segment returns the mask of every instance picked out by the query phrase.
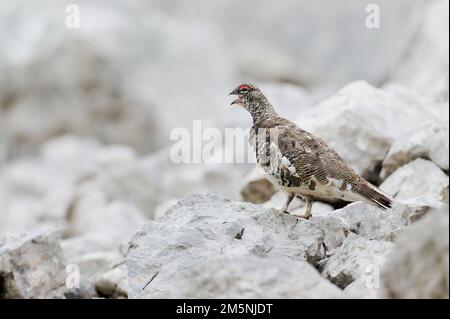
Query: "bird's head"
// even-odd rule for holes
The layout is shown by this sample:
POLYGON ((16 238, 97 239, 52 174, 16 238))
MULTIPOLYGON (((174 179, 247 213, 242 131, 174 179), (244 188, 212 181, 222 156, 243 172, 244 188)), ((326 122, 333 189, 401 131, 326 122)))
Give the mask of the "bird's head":
POLYGON ((256 86, 249 84, 241 84, 229 94, 232 95, 237 95, 237 99, 235 99, 230 105, 238 105, 243 106, 246 110, 250 112, 254 120, 262 115, 269 113, 274 114, 274 110, 271 104, 263 94, 256 86))
POLYGON ((237 99, 236 99, 230 104, 233 105, 238 105, 242 106, 246 108, 254 101, 264 97, 260 91, 256 86, 249 84, 243 84, 241 85, 240 85, 229 94, 232 95, 237 95, 237 99))

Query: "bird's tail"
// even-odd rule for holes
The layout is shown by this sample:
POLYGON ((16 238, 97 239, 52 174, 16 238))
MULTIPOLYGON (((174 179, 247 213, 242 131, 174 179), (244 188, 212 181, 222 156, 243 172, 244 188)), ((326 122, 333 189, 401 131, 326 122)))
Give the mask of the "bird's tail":
POLYGON ((361 187, 359 194, 365 198, 370 202, 375 205, 384 210, 388 210, 388 209, 392 208, 393 201, 394 201, 392 197, 373 185, 368 182, 366 182, 363 187, 361 187))

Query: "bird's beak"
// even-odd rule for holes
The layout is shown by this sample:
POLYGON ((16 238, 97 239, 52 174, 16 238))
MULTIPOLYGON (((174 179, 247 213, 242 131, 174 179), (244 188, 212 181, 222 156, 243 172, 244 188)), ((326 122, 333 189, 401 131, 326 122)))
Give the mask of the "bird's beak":
MULTIPOLYGON (((231 105, 237 104, 241 104, 242 101, 238 98, 232 102, 231 101, 231 105)), ((237 89, 233 90, 233 91, 228 94, 230 95, 238 95, 237 89)))

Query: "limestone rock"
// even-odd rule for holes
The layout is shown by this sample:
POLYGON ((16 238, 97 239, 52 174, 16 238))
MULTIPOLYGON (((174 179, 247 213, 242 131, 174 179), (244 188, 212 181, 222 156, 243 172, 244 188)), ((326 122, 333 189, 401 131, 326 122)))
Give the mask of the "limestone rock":
MULTIPOLYGON (((358 279, 354 281, 350 284, 343 290, 346 298, 357 299, 378 299, 379 281, 378 276, 379 275, 375 274, 376 277, 367 277, 358 279)), ((369 275, 373 273, 368 272, 369 275)))
POLYGON ((2 243, 0 242, 0 298, 62 298, 62 291, 64 288, 65 278, 65 274, 62 251, 59 242, 59 233, 52 231, 36 234, 30 234, 15 238, 8 238, 2 243))
MULTIPOLYGON (((158 203, 161 203, 172 198, 180 198, 192 192, 210 192, 228 198, 235 200, 241 199, 240 190, 240 186, 243 182, 243 177, 247 175, 254 166, 252 162, 236 163, 225 163, 220 160, 217 163, 213 156, 205 156, 205 162, 197 163, 190 162, 186 163, 176 163, 171 156, 171 148, 164 148, 144 158, 140 161, 141 167, 146 171, 150 178, 152 185, 152 196, 157 199, 158 203)), ((226 146, 219 144, 217 150, 227 152, 226 146)))
POLYGON ((128 284, 126 265, 124 263, 120 265, 109 270, 98 277, 95 282, 95 288, 99 295, 111 298, 127 298, 128 284))
MULTIPOLYGON (((343 289, 356 280, 361 278, 379 274, 379 270, 391 252, 394 244, 390 242, 373 240, 368 240, 354 234, 350 234, 339 248, 337 248, 328 260, 323 270, 322 274, 328 278, 334 283, 343 289)), ((368 282, 373 279, 367 278, 368 282)))
POLYGON ((107 232, 90 232, 85 234, 79 235, 73 237, 67 238, 61 241, 61 245, 64 254, 65 260, 69 262, 73 260, 94 254, 100 253, 101 254, 116 254, 123 253, 117 241, 112 241, 107 232))
POLYGON ((217 120, 222 118, 219 114, 230 113, 223 106, 227 99, 223 89, 232 86, 233 62, 223 37, 207 23, 194 19, 181 21, 156 9, 155 4, 139 1, 132 5, 102 0, 95 3, 83 0, 77 3, 81 10, 82 26, 78 29, 69 29, 65 27, 64 7, 58 1, 49 0, 30 10, 29 4, 21 1, 2 5, 0 16, 0 32, 2 39, 0 58, 0 127, 6 127, 9 132, 8 155, 13 157, 35 151, 47 140, 65 133, 94 136, 108 144, 113 143, 131 145, 141 153, 152 151, 169 144, 169 133, 175 127, 185 127, 192 124, 191 118, 202 119, 210 125, 218 126, 217 121, 207 117, 213 107, 217 120), (201 99, 191 93, 200 88, 203 92, 201 99), (136 37, 146 40, 135 42, 136 37), (175 112, 180 116, 171 116, 175 112))
MULTIPOLYGON (((252 204, 225 200, 213 195, 201 193, 184 198, 174 206, 162 217, 147 224, 132 238, 127 259, 129 282, 129 296, 143 298, 161 296, 177 296, 178 283, 193 275, 194 269, 203 269, 201 265, 218 264, 231 266, 232 262, 225 264, 218 259, 222 257, 237 258, 249 258, 254 256, 266 259, 289 258, 294 263, 307 261, 315 265, 327 255, 326 246, 338 246, 345 236, 344 225, 337 220, 329 223, 321 222, 320 217, 314 218, 308 221, 298 219, 294 216, 281 213, 274 209, 269 209, 252 204)), ((234 268, 224 269, 224 275, 233 273, 234 268)), ((279 267, 274 265, 269 267, 279 267)))
POLYGON ((434 211, 411 227, 408 231, 399 238, 396 246, 392 252, 383 269, 381 277, 381 291, 380 296, 386 298, 441 298, 448 299, 449 295, 449 224, 448 205, 445 209, 434 211))
POLYGON ((357 172, 372 181, 378 182, 379 168, 394 141, 402 135, 415 129, 418 122, 430 122, 439 125, 448 126, 446 119, 448 115, 448 106, 439 104, 406 88, 398 86, 390 86, 380 89, 375 88, 364 82, 355 82, 348 85, 329 98, 315 106, 310 111, 303 113, 296 123, 304 129, 320 137, 332 147, 355 168, 357 172))
POLYGON ((269 298, 299 298, 303 299, 320 298, 342 298, 343 294, 339 288, 320 276, 316 269, 307 263, 286 258, 263 258, 255 256, 240 257, 232 256, 219 256, 215 260, 201 260, 191 268, 182 270, 184 274, 177 276, 176 281, 165 283, 159 281, 157 274, 149 285, 150 291, 145 290, 135 297, 139 298, 269 298))
POLYGON ((66 269, 77 272, 79 276, 78 283, 77 281, 78 286, 70 287, 66 287, 64 294, 68 299, 88 299, 100 296, 99 295, 95 286, 96 280, 117 265, 123 264, 123 256, 117 252, 110 252, 107 251, 103 252, 97 252, 89 253, 69 259, 66 259, 66 269))
POLYGON ((92 233, 103 233, 107 237, 111 247, 118 251, 118 248, 121 242, 127 242, 132 235, 143 225, 146 219, 142 215, 134 206, 126 202, 116 201, 109 203, 105 203, 104 198, 100 195, 94 194, 79 204, 70 223, 67 233, 71 237, 92 233))
POLYGON ((419 158, 403 166, 398 169, 384 181, 381 187, 384 191, 398 199, 406 199, 419 196, 424 197, 428 196, 436 198, 442 198, 441 193, 449 181, 448 177, 437 165, 430 161, 419 158))
POLYGON ((444 170, 449 171, 449 133, 448 128, 436 125, 430 124, 421 127, 414 131, 403 135, 396 140, 391 147, 383 162, 383 168, 380 174, 383 179, 391 174, 400 167, 420 157, 429 159, 444 170))
POLYGON ((365 20, 369 13, 365 12, 367 3, 360 4, 347 0, 337 3, 331 3, 321 0, 315 2, 286 0, 260 7, 257 0, 244 3, 238 0, 213 3, 204 0, 205 9, 202 13, 187 6, 180 6, 177 1, 166 5, 178 19, 193 17, 209 21, 223 33, 231 48, 231 53, 235 57, 239 71, 247 77, 266 79, 305 84, 310 87, 318 84, 327 85, 341 85, 350 81, 363 78, 373 83, 380 83, 400 57, 413 34, 414 30, 410 26, 416 17, 411 15, 418 2, 414 1, 378 1, 382 16, 381 28, 371 29, 365 26, 365 20), (250 7, 258 8, 249 16, 245 11, 250 7), (350 38, 353 50, 348 50, 347 44, 350 38), (373 48, 384 47, 382 52, 373 48), (267 25, 267 21, 273 21, 272 26, 267 25), (246 28, 242 29, 242 23, 246 23, 246 28), (400 40, 398 34, 404 35, 400 40), (398 30, 395 34, 390 30, 398 30))
POLYGON ((416 23, 417 27, 416 35, 405 49, 402 58, 392 74, 392 79, 403 84, 418 90, 422 93, 430 96, 437 101, 447 101, 448 107, 449 90, 449 2, 444 0, 427 2, 427 1, 416 7, 417 12, 414 13, 418 18, 416 23))
POLYGON ((443 203, 435 198, 423 197, 416 197, 403 200, 396 200, 392 208, 387 211, 380 210, 379 208, 360 202, 351 203, 343 208, 333 211, 330 216, 341 219, 347 227, 349 231, 369 240, 395 241, 398 235, 405 231, 408 226, 424 217, 433 209, 442 207, 443 203))

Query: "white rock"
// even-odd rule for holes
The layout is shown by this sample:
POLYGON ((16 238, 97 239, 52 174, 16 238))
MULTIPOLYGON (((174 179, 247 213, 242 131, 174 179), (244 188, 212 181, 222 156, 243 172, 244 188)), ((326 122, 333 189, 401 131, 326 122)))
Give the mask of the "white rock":
POLYGON ((213 260, 199 260, 192 268, 180 269, 183 275, 177 276, 177 281, 161 282, 157 274, 149 285, 149 289, 135 296, 139 298, 302 298, 342 298, 343 294, 340 289, 321 277, 317 270, 306 262, 297 261, 287 258, 263 258, 255 256, 238 257, 234 256, 218 256, 213 260))
POLYGON ((98 151, 93 172, 84 176, 80 181, 74 195, 74 202, 86 200, 108 203, 114 201, 118 201, 125 202, 135 207, 144 216, 151 218, 153 217, 154 209, 163 199, 161 194, 163 190, 159 188, 154 177, 155 173, 144 166, 143 159, 135 156, 134 154, 128 157, 121 158, 131 150, 125 147, 118 148, 114 151, 111 147, 105 147, 98 151), (92 197, 103 197, 96 200, 92 197))
POLYGON ((403 235, 398 240, 397 244, 383 269, 381 278, 382 288, 380 296, 386 298, 439 298, 448 299, 449 295, 449 223, 448 206, 443 210, 434 211, 422 220, 414 225, 403 235))
POLYGON ((218 126, 222 115, 230 111, 225 106, 228 90, 233 84, 234 69, 227 45, 218 32, 207 23, 193 19, 181 21, 156 9, 154 4, 146 9, 142 0, 132 5, 103 0, 94 2, 82 0, 77 3, 83 13, 80 29, 69 29, 65 27, 66 14, 58 1, 50 0, 44 3, 31 4, 26 2, 2 3, 0 17, 0 34, 3 39, 0 52, 0 127, 5 127, 10 133, 8 146, 15 147, 9 153, 21 154, 36 150, 47 139, 66 133, 95 136, 105 142, 131 145, 141 152, 147 152, 168 144, 170 131, 175 127, 185 127, 192 124, 192 119, 202 119, 210 125, 218 126))
POLYGON ((419 196, 424 197, 428 197, 441 198, 441 192, 449 182, 449 178, 437 165, 430 161, 418 158, 413 161, 403 166, 398 169, 384 181, 380 188, 397 199, 406 199, 419 196))
POLYGON ((70 262, 84 256, 98 253, 102 254, 106 253, 109 254, 120 253, 124 253, 120 249, 119 245, 116 240, 112 241, 108 233, 102 231, 100 232, 91 232, 64 239, 61 243, 64 255, 66 261, 70 262))
POLYGON ((361 278, 354 281, 350 284, 344 289, 344 293, 346 296, 346 298, 357 299, 377 299, 379 291, 379 282, 378 278, 374 278, 369 280, 368 282, 366 278, 361 278))
MULTIPOLYGON (((339 240, 336 229, 339 222, 322 223, 319 216, 308 221, 298 219, 294 216, 280 213, 275 210, 247 203, 229 201, 209 194, 195 194, 183 199, 162 217, 149 223, 131 239, 127 260, 129 283, 129 297, 177 296, 178 283, 203 264, 217 263, 226 268, 231 266, 218 260, 219 256, 235 258, 254 256, 265 258, 290 258, 293 262, 306 261, 315 264, 326 256, 326 245, 337 246, 339 240)), ((232 274, 232 268, 222 270, 226 274, 232 274)))
MULTIPOLYGON (((315 217, 311 219, 309 227, 316 227, 323 230, 324 235, 322 245, 325 250, 326 256, 330 256, 336 248, 340 247, 348 235, 350 231, 347 223, 342 219, 338 216, 329 215, 325 216, 315 217)), ((312 260, 315 266, 319 266, 323 262, 317 258, 316 260, 312 260)))
POLYGON ((63 298, 62 290, 64 286, 66 274, 64 268, 62 251, 59 242, 59 233, 52 231, 44 233, 26 235, 16 238, 8 238, 0 243, 0 268, 1 298, 63 298))
POLYGON ((95 140, 87 138, 79 138, 72 136, 65 136, 48 142, 42 147, 40 156, 14 161, 3 166, 0 170, 0 214, 2 221, 0 225, 0 234, 20 234, 31 230, 56 224, 62 227, 65 221, 67 211, 70 205, 77 182, 83 176, 91 173, 94 168, 94 159, 100 145, 95 140))
POLYGON ((394 244, 390 242, 373 240, 369 240, 351 233, 344 241, 342 245, 336 249, 327 262, 322 273, 326 277, 341 288, 344 288, 354 281, 361 278, 367 278, 367 280, 377 280, 369 277, 379 275, 380 268, 383 264, 391 252, 394 244))
POLYGON ((349 231, 369 240, 395 241, 398 235, 405 231, 408 226, 420 219, 433 209, 442 207, 443 203, 435 198, 425 197, 416 197, 403 200, 396 200, 392 208, 388 211, 384 211, 376 207, 360 202, 351 203, 343 208, 333 212, 330 216, 341 219, 347 227, 349 231))
POLYGON ((385 222, 388 218, 389 213, 376 208, 362 202, 356 202, 348 205, 343 208, 334 211, 331 216, 342 219, 348 227, 349 231, 369 240, 376 239, 381 239, 380 235, 390 232, 385 230, 385 226, 390 231, 398 229, 400 227, 404 227, 404 223, 401 223, 401 226, 396 223, 391 225, 385 222))
POLYGON ((240 190, 244 176, 255 166, 251 163, 233 163, 225 164, 222 162, 214 163, 175 163, 171 158, 171 152, 170 148, 166 148, 154 153, 147 157, 142 159, 141 166, 148 174, 152 184, 157 186, 152 191, 155 198, 161 203, 172 198, 180 198, 192 192, 203 192, 207 191, 228 198, 235 200, 241 199, 240 190))
MULTIPOLYGON (((158 206, 167 200, 181 197, 190 192, 211 190, 229 198, 240 199, 239 186, 242 182, 242 177, 253 164, 178 164, 171 162, 169 148, 141 159, 130 147, 115 145, 105 146, 93 139, 65 136, 47 142, 42 148, 40 156, 12 162, 0 168, 0 234, 16 234, 57 224, 65 229, 65 237, 82 234, 107 228, 106 233, 113 237, 109 243, 115 243, 119 236, 113 234, 123 233, 129 225, 130 235, 136 231, 144 217, 153 218, 158 206), (118 223, 123 227, 116 227, 118 223)), ((105 246, 108 242, 99 238, 99 244, 94 244, 93 247, 105 246)))
POLYGON ((123 264, 123 256, 118 252, 105 252, 99 252, 87 253, 83 255, 77 256, 70 259, 66 259, 66 264, 72 264, 77 265, 80 271, 80 274, 88 278, 91 278, 97 275, 102 274, 106 271, 118 264, 123 264))
POLYGON ((399 64, 393 72, 392 79, 419 90, 422 93, 430 96, 437 100, 444 100, 448 101, 449 95, 449 2, 445 0, 439 0, 437 1, 427 1, 416 7, 417 11, 415 13, 418 18, 418 29, 414 38, 410 45, 405 49, 404 55, 399 64))
MULTIPOLYGON (((34 152, 47 140, 65 133, 72 133, 82 135, 93 135, 109 143, 122 143, 131 145, 144 152, 157 147, 164 136, 159 130, 158 123, 144 104, 126 96, 114 62, 98 41, 106 41, 105 37, 100 36, 94 40, 91 36, 87 39, 82 35, 76 38, 62 36, 52 40, 43 33, 40 41, 42 46, 26 64, 7 67, 2 73, 0 95, 3 99, 9 99, 8 105, 0 110, 0 125, 9 130, 10 148, 9 153, 15 156, 34 152), (155 139, 145 138, 141 131, 160 137, 155 139), (59 44, 54 46, 47 41, 55 41, 59 44)), ((14 14, 18 25, 25 24, 19 14, 14 14)), ((65 27, 54 29, 64 31, 65 27)), ((18 13, 27 10, 23 8, 18 13)))
POLYGON ((98 296, 95 286, 95 280, 109 269, 122 262, 123 256, 116 252, 97 252, 93 253, 89 253, 84 255, 74 257, 70 259, 66 259, 67 269, 77 269, 79 277, 78 286, 72 287, 66 287, 64 294, 67 299, 89 299, 98 296))
POLYGON ((126 298, 128 289, 128 282, 126 266, 125 264, 122 264, 109 270, 98 277, 95 282, 95 288, 99 295, 107 297, 120 298, 126 298))
POLYGON ((91 233, 96 234, 104 234, 108 239, 109 245, 111 250, 119 251, 120 243, 128 242, 129 238, 144 224, 146 220, 138 210, 132 205, 126 202, 117 201, 113 201, 109 203, 99 194, 92 194, 92 196, 86 197, 79 203, 74 211, 68 227, 67 234, 72 237, 91 233))
POLYGON ((224 33, 241 73, 246 77, 303 83, 309 86, 343 84, 356 79, 367 79, 372 83, 380 83, 399 59, 414 31, 410 26, 413 10, 418 2, 404 1, 377 1, 383 16, 380 28, 374 29, 366 27, 365 20, 369 15, 366 11, 366 3, 360 4, 353 1, 345 1, 331 4, 327 1, 283 0, 261 7, 258 1, 254 0, 244 3, 238 0, 222 2, 203 1, 203 10, 199 10, 175 1, 165 4, 164 9, 169 11, 179 19, 193 18, 207 20, 224 33), (254 8, 252 14, 248 14, 248 8, 254 8), (352 50, 347 47, 350 39, 352 50), (401 40, 397 34, 402 34, 401 40), (375 50, 381 47, 385 50, 375 50), (246 26, 242 28, 244 21, 246 26))
POLYGON ((97 298, 96 292, 93 286, 91 281, 83 276, 84 275, 80 275, 78 279, 80 280, 78 285, 75 287, 67 288, 64 292, 64 297, 67 299, 90 299, 97 298))
MULTIPOLYGON (((134 210, 132 214, 137 215, 136 210, 140 213, 142 219, 145 214, 151 217, 153 213, 153 209, 158 203, 157 199, 158 193, 151 190, 156 187, 146 170, 141 167, 141 161, 129 147, 111 146, 104 146, 92 139, 69 136, 64 136, 48 142, 42 148, 40 156, 12 162, 0 168, 0 215, 2 219, 0 226, 0 234, 17 234, 55 224, 64 229, 74 216, 73 215, 80 203, 93 202, 97 211, 106 211, 112 202, 123 202, 132 207, 127 211, 134 210)), ((96 216, 95 212, 89 212, 87 219, 96 216)))
POLYGON ((378 169, 395 139, 403 134, 416 128, 418 122, 423 123, 429 122, 448 126, 447 119, 449 110, 447 105, 437 104, 431 100, 419 95, 408 89, 398 86, 390 86, 383 89, 377 89, 364 82, 356 82, 348 85, 326 100, 320 103, 304 114, 296 121, 299 126, 321 138, 337 151, 342 157, 349 161, 353 168, 365 177, 376 181, 378 177, 378 169))
MULTIPOLYGON (((108 143, 130 144, 141 152, 153 150, 169 142, 168 133, 175 127, 187 127, 193 119, 202 119, 206 124, 221 127, 240 120, 240 115, 230 116, 226 94, 239 78, 298 83, 310 86, 324 85, 333 88, 353 80, 362 78, 378 85, 385 79, 414 34, 410 15, 418 2, 382 0, 380 6, 384 8, 383 27, 375 31, 361 26, 364 8, 350 1, 340 4, 327 5, 330 10, 322 10, 324 2, 283 0, 279 3, 260 7, 249 16, 244 14, 248 5, 257 6, 257 1, 245 5, 236 0, 224 2, 203 1, 201 11, 175 1, 137 1, 132 5, 103 0, 94 3, 84 0, 77 3, 83 10, 82 27, 78 29, 63 28, 66 16, 60 14, 57 0, 50 0, 29 10, 29 2, 2 3, 0 12, 0 34, 4 44, 0 51, 0 94, 1 106, 0 127, 8 127, 7 153, 16 155, 36 149, 47 139, 66 132, 96 136, 108 143), (279 22, 276 28, 266 25, 267 18, 279 22), (353 50, 348 50, 347 39, 352 39, 353 50), (243 18, 246 22, 245 33, 240 26, 243 18), (318 23, 327 27, 316 29, 318 23), (382 52, 373 48, 383 46, 382 52), (403 35, 399 42, 397 32, 403 35), (134 41, 137 37, 145 40, 134 41)), ((282 98, 278 98, 278 88, 273 96, 274 102, 287 106, 285 110, 292 110, 291 103, 303 98, 289 85, 281 85, 282 98)), ((266 85, 268 93, 272 96, 270 85, 266 85)))
POLYGON ((158 218, 165 215, 165 214, 171 206, 175 205, 179 200, 179 198, 171 198, 168 200, 163 202, 155 208, 154 213, 154 219, 158 218))
POLYGON ((401 136, 394 142, 385 158, 383 162, 383 168, 380 174, 383 180, 398 168, 417 158, 428 158, 441 168, 447 171, 449 170, 449 134, 448 127, 439 126, 437 125, 429 124, 419 128, 412 132, 409 132, 401 136))

